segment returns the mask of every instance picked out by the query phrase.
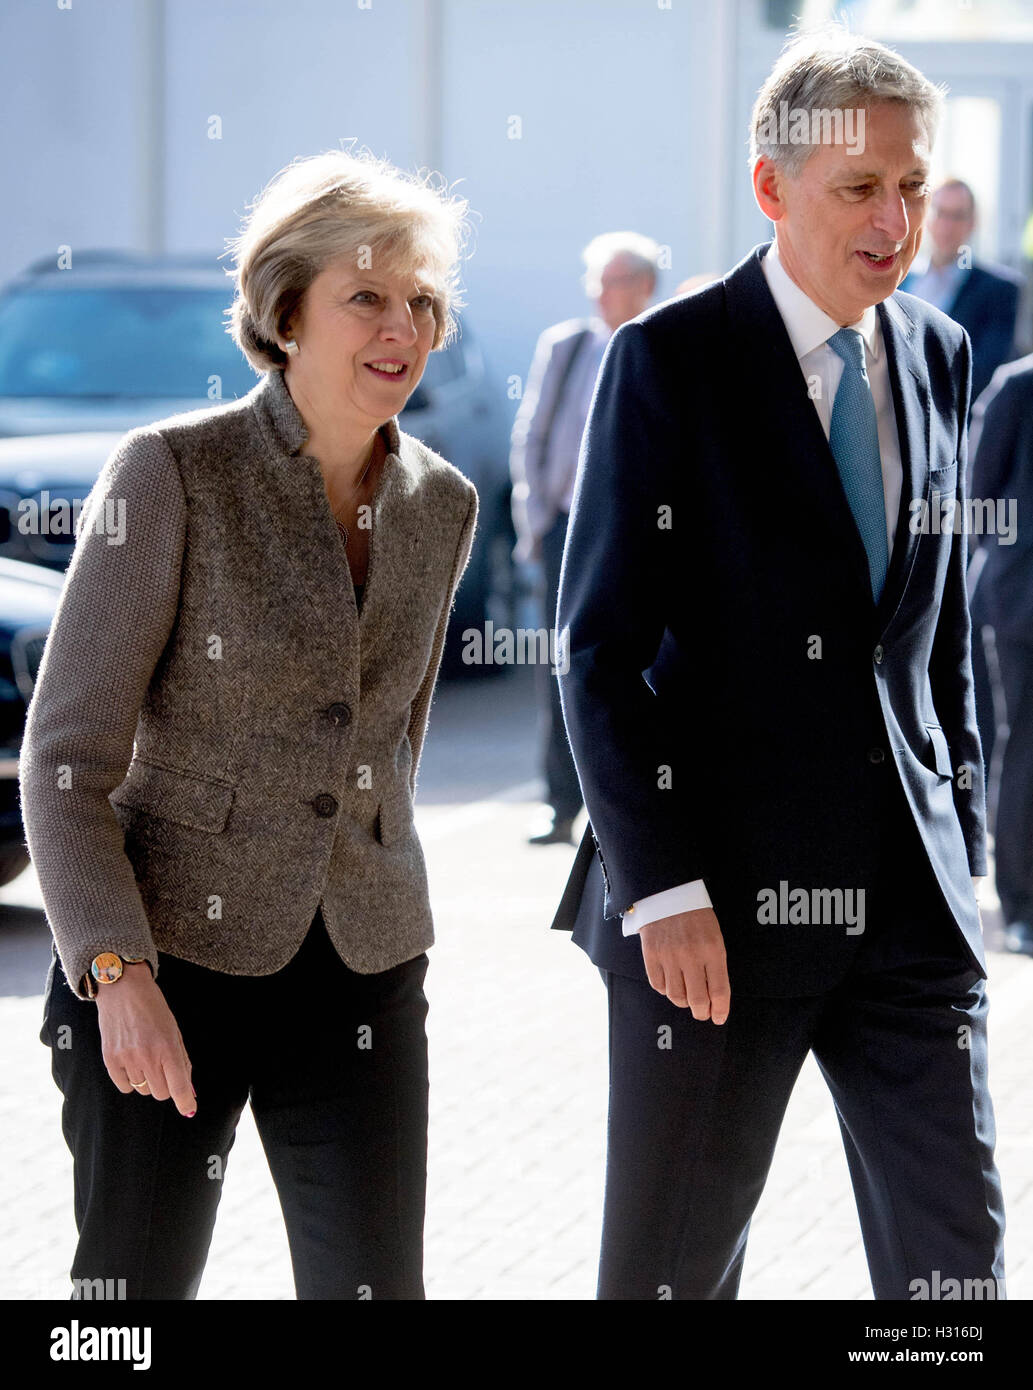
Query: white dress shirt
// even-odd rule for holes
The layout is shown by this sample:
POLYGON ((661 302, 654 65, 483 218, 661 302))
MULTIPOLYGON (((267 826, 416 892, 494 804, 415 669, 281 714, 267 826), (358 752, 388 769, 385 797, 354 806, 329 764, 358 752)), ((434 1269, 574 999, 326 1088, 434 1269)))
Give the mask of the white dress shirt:
MULTIPOLYGON (((828 439, 833 403, 845 364, 826 341, 842 327, 817 306, 789 276, 773 243, 760 263, 769 288, 782 317, 825 434, 828 439)), ((864 339, 866 368, 876 409, 887 529, 888 554, 892 554, 903 479, 903 468, 885 348, 875 306, 869 307, 851 327, 859 331, 864 339)), ((713 906, 701 878, 640 899, 622 916, 623 935, 632 935, 651 922, 679 913, 713 906)), ((830 455, 829 467, 836 467, 830 455)))

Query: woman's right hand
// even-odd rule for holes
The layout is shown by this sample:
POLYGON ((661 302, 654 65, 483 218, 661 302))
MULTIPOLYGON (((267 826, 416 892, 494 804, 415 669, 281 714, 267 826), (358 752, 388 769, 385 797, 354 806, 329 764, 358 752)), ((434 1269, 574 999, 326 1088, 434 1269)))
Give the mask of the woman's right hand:
POLYGON ((196 1112, 197 1103, 191 1080, 192 1067, 176 1021, 146 962, 126 964, 121 978, 112 984, 98 987, 97 1002, 104 1064, 116 1087, 126 1095, 135 1089, 138 1094, 160 1100, 172 1098, 180 1114, 191 1118, 196 1112))

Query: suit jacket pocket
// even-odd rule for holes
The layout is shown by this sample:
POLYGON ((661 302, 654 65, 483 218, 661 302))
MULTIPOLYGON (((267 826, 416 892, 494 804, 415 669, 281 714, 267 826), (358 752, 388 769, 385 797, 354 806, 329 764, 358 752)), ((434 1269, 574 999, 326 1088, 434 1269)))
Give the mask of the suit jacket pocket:
POLYGON ((379 806, 377 824, 377 838, 383 846, 389 847, 405 840, 414 830, 411 802, 407 792, 402 789, 386 796, 379 806))
POLYGON ((941 776, 948 777, 953 777, 953 770, 947 737, 941 727, 933 725, 925 725, 933 750, 935 771, 941 776))
POLYGON ((235 795, 235 784, 223 779, 195 772, 175 769, 134 756, 123 782, 108 795, 110 802, 191 828, 213 832, 221 832, 225 827, 235 795))

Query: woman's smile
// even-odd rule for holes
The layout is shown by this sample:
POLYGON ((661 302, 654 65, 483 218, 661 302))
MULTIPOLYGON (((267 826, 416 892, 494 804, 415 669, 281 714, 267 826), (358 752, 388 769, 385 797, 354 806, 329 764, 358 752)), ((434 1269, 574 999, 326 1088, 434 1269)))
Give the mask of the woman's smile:
POLYGON ((409 374, 409 364, 403 359, 391 357, 393 358, 378 358, 363 364, 375 377, 385 381, 400 383, 406 380, 409 374))

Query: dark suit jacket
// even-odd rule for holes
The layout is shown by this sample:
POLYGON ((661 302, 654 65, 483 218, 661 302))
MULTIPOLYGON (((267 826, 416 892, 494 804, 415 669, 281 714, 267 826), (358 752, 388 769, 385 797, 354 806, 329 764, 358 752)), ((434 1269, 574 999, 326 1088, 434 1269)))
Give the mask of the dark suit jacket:
POLYGON ((999 635, 1033 645, 1033 354, 1001 367, 973 410, 973 430, 978 425, 978 440, 973 463, 972 496, 982 499, 1002 499, 1015 505, 1016 538, 1013 544, 1001 544, 997 535, 985 535, 981 542, 986 554, 973 607, 979 602, 981 612, 999 635))
POLYGON ((657 306, 617 330, 606 351, 583 444, 561 582, 558 625, 569 628, 569 670, 560 680, 566 722, 596 842, 601 895, 594 892, 590 847, 580 852, 556 927, 577 925, 576 939, 600 967, 644 979, 639 941, 622 937, 619 913, 642 897, 695 878, 704 878, 724 933, 733 991, 778 995, 819 992, 844 975, 860 938, 828 925, 765 926, 758 923, 758 894, 765 889, 871 889, 886 778, 899 777, 943 899, 974 964, 983 971, 981 932, 969 874, 985 873, 982 763, 972 695, 964 535, 911 532, 911 501, 963 493, 971 351, 962 329, 913 296, 897 293, 878 309, 887 351, 904 467, 901 507, 885 590, 877 609, 872 600, 866 555, 791 342, 761 269, 761 245, 720 282, 657 306))
MULTIPOLYGON (((971 339, 973 360, 972 375, 972 401, 976 400, 989 383, 996 369, 1013 357, 1016 322, 1022 285, 1022 278, 1006 266, 991 267, 977 261, 964 274, 953 302, 945 309, 949 317, 966 329, 971 339)), ((910 290, 910 276, 905 278, 901 289, 910 290)))

